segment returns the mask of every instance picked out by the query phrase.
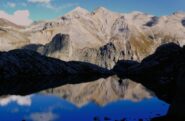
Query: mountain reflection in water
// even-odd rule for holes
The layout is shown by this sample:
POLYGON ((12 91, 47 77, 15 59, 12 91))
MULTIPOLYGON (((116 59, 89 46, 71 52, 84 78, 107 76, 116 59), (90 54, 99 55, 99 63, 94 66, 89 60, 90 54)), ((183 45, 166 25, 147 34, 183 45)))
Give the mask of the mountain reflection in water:
POLYGON ((2 90, 0 100, 0 121, 117 121, 129 121, 148 120, 152 118, 161 116, 166 115, 169 105, 155 98, 153 93, 141 85, 127 79, 121 80, 116 76, 112 76, 105 79, 101 78, 94 81, 84 81, 79 78, 77 84, 67 84, 67 82, 71 82, 74 78, 70 77, 65 81, 58 80, 58 78, 50 81, 40 78, 42 80, 37 80, 33 81, 33 79, 25 81, 24 80, 5 82, 4 81, 0 87, 0 90, 2 90))
POLYGON ((23 121, 21 120, 30 121, 89 121, 100 120, 102 121, 110 119, 111 121, 120 120, 132 121, 136 121, 140 119, 147 120, 153 117, 157 117, 160 116, 165 115, 168 108, 167 104, 161 101, 156 98, 146 99, 143 100, 138 102, 134 102, 127 100, 118 100, 103 106, 100 106, 93 102, 90 102, 81 107, 78 107, 71 103, 66 100, 56 96, 50 95, 38 94, 34 94, 32 95, 23 97, 19 96, 11 96, 5 97, 0 100, 0 111, 1 115, 0 117, 1 121, 23 121))

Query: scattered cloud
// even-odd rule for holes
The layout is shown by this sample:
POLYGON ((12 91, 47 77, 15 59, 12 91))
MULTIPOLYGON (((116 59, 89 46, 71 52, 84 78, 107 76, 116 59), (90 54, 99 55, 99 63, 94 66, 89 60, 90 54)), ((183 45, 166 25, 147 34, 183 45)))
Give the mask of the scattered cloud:
POLYGON ((23 25, 24 26, 28 25, 32 23, 32 20, 29 18, 30 14, 28 10, 19 10, 15 11, 12 15, 9 14, 4 11, 0 11, 0 18, 3 18, 8 20, 18 25, 23 25))
POLYGON ((29 3, 38 4, 47 8, 52 9, 56 9, 56 8, 51 2, 51 0, 28 0, 29 3))
POLYGON ((47 4, 51 2, 51 0, 28 0, 28 2, 33 3, 38 3, 47 4))
POLYGON ((56 7, 50 3, 46 4, 43 5, 43 6, 48 8, 51 9, 56 10, 58 8, 56 7))
POLYGON ((40 113, 33 113, 30 115, 30 119, 34 121, 53 121, 57 119, 58 117, 59 116, 51 112, 40 112, 42 113, 38 112, 40 113))
POLYGON ((12 8, 15 8, 16 7, 16 3, 10 2, 8 2, 7 5, 12 8))
POLYGON ((77 6, 79 4, 75 3, 66 3, 62 5, 59 6, 53 3, 52 4, 52 0, 28 0, 29 3, 38 4, 44 7, 54 10, 58 10, 65 9, 71 7, 77 6))
POLYGON ((26 26, 31 24, 32 22, 31 18, 32 19, 34 20, 38 20, 42 19, 42 16, 47 17, 50 19, 51 18, 50 15, 48 15, 53 13, 51 12, 56 12, 51 16, 56 17, 61 15, 58 14, 62 14, 67 11, 68 11, 73 8, 77 7, 81 3, 75 2, 67 2, 69 1, 63 2, 61 0, 61 2, 54 0, 27 0, 19 2, 9 1, 4 0, 0 0, 0 2, 2 1, 4 2, 0 3, 0 8, 1 6, 4 8, 0 9, 0 18, 3 18, 8 20, 18 25, 21 25, 26 26), (49 9, 46 11, 49 13, 46 13, 45 9, 49 9), (15 12, 10 14, 9 12, 11 12, 13 11, 15 12), (40 11, 37 13, 35 13, 35 11, 40 11), (38 16, 36 14, 42 14, 38 16), (25 9, 27 10, 22 10, 25 9))
POLYGON ((0 101, 0 106, 6 106, 10 103, 12 102, 16 102, 18 105, 23 106, 30 106, 31 104, 31 96, 24 96, 26 97, 20 96, 6 96, 8 97, 1 98, 0 101))

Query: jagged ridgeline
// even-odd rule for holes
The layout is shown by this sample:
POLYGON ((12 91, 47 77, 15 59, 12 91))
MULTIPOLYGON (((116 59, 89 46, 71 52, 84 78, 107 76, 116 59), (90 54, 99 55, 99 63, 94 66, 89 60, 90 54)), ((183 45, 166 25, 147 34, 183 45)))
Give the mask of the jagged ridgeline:
POLYGON ((77 7, 77 8, 65 15, 56 19, 48 21, 41 21, 35 22, 28 27, 24 27, 16 25, 3 19, 0 19, 0 51, 6 51, 18 48, 25 48, 33 50, 47 56, 56 58, 67 61, 72 60, 90 62, 106 68, 112 68, 118 60, 124 59, 135 60, 139 61, 148 55, 154 52, 155 49, 161 44, 170 42, 174 42, 183 45, 185 41, 185 13, 179 12, 174 13, 168 16, 164 16, 158 17, 144 13, 139 12, 125 13, 117 13, 113 12, 101 7, 93 12, 89 12, 83 8, 77 7))

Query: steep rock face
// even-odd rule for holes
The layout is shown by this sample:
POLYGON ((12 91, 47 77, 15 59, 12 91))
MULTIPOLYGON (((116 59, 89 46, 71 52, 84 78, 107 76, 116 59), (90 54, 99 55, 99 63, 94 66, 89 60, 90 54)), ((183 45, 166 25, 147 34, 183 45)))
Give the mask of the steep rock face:
POLYGON ((94 63, 102 67, 105 67, 111 69, 115 64, 121 55, 119 54, 121 54, 116 48, 114 44, 110 42, 110 43, 107 44, 99 48, 95 49, 90 48, 84 49, 81 51, 76 52, 80 54, 76 54, 80 56, 79 57, 78 59, 83 61, 88 62, 94 63))
POLYGON ((91 13, 89 12, 85 9, 80 7, 76 7, 75 9, 66 14, 67 17, 72 18, 80 18, 81 16, 85 16, 91 13))
MULTIPOLYGON (((157 42, 154 41, 148 37, 148 33, 145 34, 145 32, 142 28, 141 21, 143 25, 147 20, 149 21, 151 16, 140 13, 128 14, 129 15, 115 13, 110 11, 105 8, 101 7, 95 11, 91 13, 79 7, 74 10, 66 15, 53 21, 43 22, 43 27, 39 27, 34 29, 34 33, 31 34, 31 39, 34 35, 35 40, 37 38, 41 44, 47 44, 55 35, 59 33, 68 34, 70 37, 70 44, 71 52, 70 50, 71 57, 64 57, 62 51, 56 55, 51 53, 46 55, 57 58, 68 60, 88 61, 108 68, 112 68, 116 61, 122 59, 127 59, 140 60, 147 55, 153 52, 155 48, 157 42), (101 56, 103 52, 106 57, 111 56, 109 55, 105 55, 104 51, 111 51, 109 50, 105 50, 102 52, 101 48, 110 44, 111 43, 116 48, 116 52, 111 53, 113 54, 116 53, 116 55, 111 55, 115 59, 108 59, 106 63, 104 58, 101 56), (135 19, 139 20, 136 21, 139 25, 136 26, 135 19), (50 38, 45 38, 44 36, 48 36, 50 38), (87 56, 91 59, 89 59, 83 56, 87 56), (41 41, 45 39, 45 42, 41 41), (39 37, 44 37, 43 39, 39 37), (97 61, 95 59, 95 58, 99 60, 97 61), (100 60, 102 58, 104 60, 100 60), (49 23, 49 28, 48 26, 49 23)), ((40 23, 35 25, 30 30, 30 31, 35 27, 42 24, 40 23)), ((35 43, 37 43, 34 39, 35 43)))
MULTIPOLYGON (((151 48, 139 47, 135 47, 136 43, 137 45, 138 40, 132 40, 133 44, 131 44, 128 40, 129 36, 125 38, 121 38, 127 34, 127 36, 129 31, 126 25, 125 30, 122 30, 120 33, 116 32, 117 33, 111 40, 111 42, 99 47, 93 48, 75 49, 74 46, 71 41, 72 41, 69 35, 65 34, 58 34, 54 37, 53 37, 52 41, 44 45, 38 45, 36 44, 28 45, 22 48, 29 49, 42 53, 40 54, 56 58, 67 61, 74 60, 88 62, 90 62, 98 65, 104 67, 111 69, 119 59, 126 59, 139 60, 147 53, 148 53, 151 48), (136 51, 141 51, 140 53, 136 51), (118 38, 115 37, 116 35, 118 38)), ((147 45, 148 43, 148 47, 152 46, 150 42, 147 40, 143 40, 147 45)), ((117 28, 117 32, 119 29, 123 29, 122 26, 121 28, 117 28)), ((115 27, 114 30, 116 30, 115 27)))
POLYGON ((133 80, 142 84, 146 87, 150 89, 155 92, 156 95, 161 99, 171 104, 168 114, 166 118, 172 120, 176 120, 183 121, 185 118, 184 114, 185 98, 184 99, 185 93, 184 92, 185 86, 185 78, 184 80, 185 65, 184 60, 185 62, 185 54, 184 47, 182 48, 178 45, 174 43, 170 43, 161 46, 156 49, 155 53, 149 56, 144 59, 139 63, 131 61, 121 61, 115 66, 113 70, 116 72, 119 77, 124 79, 127 78, 133 80))
POLYGON ((118 60, 119 59, 124 56, 124 52, 120 52, 120 48, 116 48, 116 46, 111 42, 99 48, 86 48, 82 50, 77 50, 76 52, 72 52, 73 50, 73 48, 71 44, 71 40, 69 35, 65 34, 61 34, 59 33, 53 38, 51 42, 44 45, 40 45, 34 44, 25 46, 22 48, 31 50, 36 51, 43 55, 56 58, 67 61, 74 60, 82 61, 86 62, 90 62, 98 65, 103 67, 112 68, 118 60))
POLYGON ((150 98, 154 95, 152 93, 141 85, 139 85, 135 83, 130 80, 120 80, 118 77, 114 76, 113 76, 106 79, 99 79, 93 82, 83 83, 84 84, 69 85, 65 85, 60 87, 49 89, 45 91, 43 91, 43 93, 52 94, 63 98, 71 102, 80 107, 92 101, 102 106, 107 104, 113 101, 120 99, 128 99, 134 101, 139 101, 145 98, 150 98))
POLYGON ((47 56, 52 57, 66 61, 73 60, 74 57, 70 57, 72 56, 71 53, 72 49, 70 40, 70 36, 66 34, 62 34, 60 33, 56 35, 55 35, 52 40, 52 41, 44 45, 40 44, 33 44, 27 45, 21 48, 30 50, 35 51, 36 51, 41 54, 47 56))
POLYGON ((54 57, 62 60, 69 60, 70 56, 70 51, 71 51, 70 49, 72 48, 70 44, 70 39, 69 35, 61 34, 57 34, 52 40, 51 42, 42 47, 38 48, 38 50, 37 51, 44 55, 46 55, 50 57, 54 57))
POLYGON ((100 66, 110 68, 116 63, 119 58, 119 54, 120 54, 119 52, 113 43, 109 43, 99 49, 98 56, 100 61, 99 64, 100 66))

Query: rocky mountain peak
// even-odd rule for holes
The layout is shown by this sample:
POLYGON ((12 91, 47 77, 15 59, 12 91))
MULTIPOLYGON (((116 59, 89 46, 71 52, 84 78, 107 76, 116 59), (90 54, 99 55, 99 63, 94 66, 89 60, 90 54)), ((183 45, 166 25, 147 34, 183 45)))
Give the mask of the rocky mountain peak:
POLYGON ((134 11, 132 12, 131 13, 131 14, 135 15, 139 15, 146 14, 140 11, 134 11))
POLYGON ((68 16, 74 17, 78 17, 82 15, 86 15, 89 14, 89 11, 83 8, 78 6, 79 7, 77 7, 73 10, 66 14, 68 16))
POLYGON ((97 8, 94 12, 96 14, 100 14, 107 13, 111 12, 111 11, 103 7, 101 7, 97 8))
POLYGON ((83 8, 78 6, 79 7, 77 7, 72 11, 75 12, 73 11, 78 12, 85 13, 89 13, 89 11, 83 8))

